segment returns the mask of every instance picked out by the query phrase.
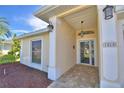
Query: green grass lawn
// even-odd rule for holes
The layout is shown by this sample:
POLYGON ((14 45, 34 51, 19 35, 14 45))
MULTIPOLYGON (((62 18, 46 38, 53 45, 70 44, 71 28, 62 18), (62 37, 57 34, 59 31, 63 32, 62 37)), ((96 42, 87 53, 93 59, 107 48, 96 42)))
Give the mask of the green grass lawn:
POLYGON ((11 55, 3 55, 5 56, 0 56, 0 64, 12 63, 17 62, 17 60, 15 56, 11 55))

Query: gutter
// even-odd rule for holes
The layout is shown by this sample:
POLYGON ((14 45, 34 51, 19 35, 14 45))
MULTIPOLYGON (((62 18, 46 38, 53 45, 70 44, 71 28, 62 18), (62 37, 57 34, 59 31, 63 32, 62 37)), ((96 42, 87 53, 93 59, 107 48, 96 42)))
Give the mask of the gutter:
POLYGON ((28 37, 37 35, 42 34, 47 32, 51 32, 46 28, 45 29, 41 29, 33 32, 24 34, 17 37, 16 39, 20 39, 28 37))

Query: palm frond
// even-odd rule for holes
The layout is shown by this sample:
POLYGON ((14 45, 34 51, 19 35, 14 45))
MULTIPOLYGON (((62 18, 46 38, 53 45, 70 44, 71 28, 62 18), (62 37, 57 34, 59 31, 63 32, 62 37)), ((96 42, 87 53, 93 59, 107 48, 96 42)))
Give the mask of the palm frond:
POLYGON ((6 18, 2 17, 0 17, 0 23, 4 23, 8 25, 9 25, 9 24, 6 18))
POLYGON ((6 19, 7 18, 1 17, 0 18, 0 36, 3 36, 1 37, 6 36, 7 38, 11 37, 11 33, 8 26, 9 24, 6 19))

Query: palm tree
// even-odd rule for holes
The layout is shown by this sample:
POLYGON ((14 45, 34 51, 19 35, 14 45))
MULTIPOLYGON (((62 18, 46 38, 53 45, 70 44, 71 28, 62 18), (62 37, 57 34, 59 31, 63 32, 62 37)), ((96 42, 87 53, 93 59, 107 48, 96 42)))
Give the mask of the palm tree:
MULTIPOLYGON (((5 18, 1 17, 0 18, 0 43, 4 42, 6 36, 6 38, 7 38, 11 37, 11 33, 8 26, 9 26, 9 24, 5 18)), ((1 47, 0 49, 0 55, 1 53, 1 47)))
POLYGON ((0 18, 0 40, 4 39, 6 36, 7 38, 11 37, 11 33, 8 26, 9 26, 9 24, 5 18, 1 17, 0 18))

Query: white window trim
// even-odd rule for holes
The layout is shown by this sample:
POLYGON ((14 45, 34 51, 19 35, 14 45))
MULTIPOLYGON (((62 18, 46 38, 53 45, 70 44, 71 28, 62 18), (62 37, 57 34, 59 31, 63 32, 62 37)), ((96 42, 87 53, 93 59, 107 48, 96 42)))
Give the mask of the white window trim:
POLYGON ((96 38, 85 38, 87 39, 82 38, 81 39, 77 39, 77 49, 76 47, 77 53, 77 58, 76 56, 77 62, 75 63, 79 64, 91 66, 97 66, 96 62, 97 64, 96 60, 97 62, 97 52, 96 47, 97 45, 96 38), (94 40, 95 44, 94 48, 95 52, 95 56, 94 59, 95 57, 94 65, 82 63, 80 63, 80 55, 79 57, 80 53, 80 46, 79 45, 81 41, 88 41, 89 40, 94 40))
POLYGON ((38 68, 36 69, 43 70, 43 53, 44 55, 43 50, 43 38, 35 38, 33 39, 32 40, 31 38, 29 47, 30 51, 30 63, 31 67, 38 68), (32 63, 32 41, 39 41, 37 40, 41 40, 41 64, 32 63))

